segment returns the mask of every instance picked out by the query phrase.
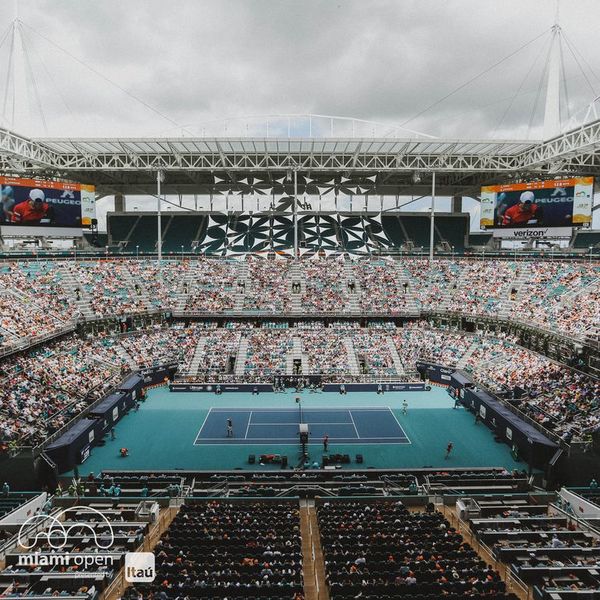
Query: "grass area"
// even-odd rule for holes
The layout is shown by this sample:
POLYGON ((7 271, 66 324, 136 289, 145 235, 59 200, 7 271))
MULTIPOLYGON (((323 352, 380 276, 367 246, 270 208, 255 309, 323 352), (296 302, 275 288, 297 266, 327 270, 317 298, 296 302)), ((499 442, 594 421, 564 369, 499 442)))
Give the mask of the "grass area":
MULTIPOLYGON (((256 444, 237 444, 235 437, 228 443, 215 445, 194 443, 210 408, 250 409, 255 408, 294 408, 296 394, 292 391, 283 394, 265 393, 255 396, 243 393, 224 393, 218 396, 206 393, 170 393, 167 388, 152 389, 138 412, 131 411, 115 426, 116 438, 113 442, 107 437, 106 446, 94 448, 89 459, 79 469, 81 474, 109 469, 165 469, 221 470, 240 468, 265 469, 259 465, 247 465, 248 454, 277 453, 288 456, 290 466, 295 466, 299 458, 299 445, 270 443, 256 444), (126 458, 119 457, 120 447, 128 447, 130 455, 126 458)), ((509 469, 524 468, 524 463, 514 462, 507 445, 495 442, 491 433, 483 424, 475 424, 473 416, 463 408, 454 409, 454 403, 444 389, 434 388, 428 392, 397 392, 378 395, 374 392, 352 392, 344 396, 334 393, 302 394, 303 409, 318 408, 336 409, 389 406, 409 439, 411 444, 337 444, 331 441, 329 453, 350 453, 352 460, 358 452, 364 456, 363 468, 484 467, 501 466, 509 469), (446 444, 453 441, 454 450, 449 459, 444 459, 446 444), (402 404, 405 398, 408 403, 408 414, 402 415, 402 404)), ((320 462, 323 451, 320 437, 310 444, 310 458, 320 462)), ((225 438, 225 422, 222 433, 225 438)))

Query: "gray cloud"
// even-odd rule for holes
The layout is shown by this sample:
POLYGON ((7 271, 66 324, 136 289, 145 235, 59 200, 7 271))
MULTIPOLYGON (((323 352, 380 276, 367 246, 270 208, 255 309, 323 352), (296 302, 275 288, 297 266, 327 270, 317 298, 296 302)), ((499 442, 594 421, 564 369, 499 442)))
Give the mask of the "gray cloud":
MULTIPOLYGON (((31 27, 180 124, 195 124, 224 117, 257 114, 318 113, 350 116, 393 124, 403 122, 551 26, 554 18, 553 4, 547 0, 455 0, 451 1, 347 0, 190 0, 160 1, 22 0, 19 7, 34 72, 42 98, 50 135, 142 135, 168 131, 175 127, 93 74, 32 32, 31 27), (72 111, 68 111, 55 89, 60 88, 72 111)), ((486 137, 496 131, 507 106, 512 105, 495 135, 525 136, 545 59, 547 36, 411 123, 410 127, 437 135, 486 137), (512 100, 537 55, 538 61, 518 95, 512 100)), ((562 0, 560 17, 564 30, 596 71, 600 74, 600 56, 595 50, 592 32, 600 21, 600 6, 596 0, 562 0)), ((565 53, 572 110, 590 101, 593 96, 569 51, 565 53)), ((39 115, 21 110, 19 129, 39 130, 39 115)), ((0 81, 6 81, 7 43, 0 51, 0 81)), ((0 19, 7 24, 13 16, 5 2, 0 8, 0 19)), ((531 134, 538 134, 543 105, 539 103, 531 134)))

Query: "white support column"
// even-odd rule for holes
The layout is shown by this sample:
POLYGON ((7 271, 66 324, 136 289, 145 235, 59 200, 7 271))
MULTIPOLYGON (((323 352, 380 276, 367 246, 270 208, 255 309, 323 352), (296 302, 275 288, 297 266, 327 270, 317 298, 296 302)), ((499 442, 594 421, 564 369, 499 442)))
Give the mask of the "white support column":
POLYGON ((431 201, 430 229, 430 249, 429 256, 430 264, 432 264, 434 259, 434 244, 435 222, 435 205, 436 183, 436 174, 437 173, 433 172, 432 182, 431 201))
POLYGON ((293 207, 294 229, 294 255, 295 259, 299 259, 298 240, 298 226, 297 203, 298 188, 297 185, 297 168, 294 168, 294 198, 293 207))
POLYGON ((161 184, 164 179, 163 171, 158 170, 157 173, 157 265, 159 270, 161 269, 162 257, 162 237, 161 214, 161 184))

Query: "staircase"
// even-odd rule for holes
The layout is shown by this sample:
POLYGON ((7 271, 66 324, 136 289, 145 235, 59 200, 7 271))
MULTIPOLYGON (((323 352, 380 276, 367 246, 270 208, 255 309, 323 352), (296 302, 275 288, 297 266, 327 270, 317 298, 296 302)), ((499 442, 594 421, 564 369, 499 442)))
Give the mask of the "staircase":
POLYGON ((398 280, 400 289, 404 290, 406 285, 406 292, 405 296, 406 304, 406 313, 413 315, 419 314, 419 305, 414 287, 413 287, 411 278, 405 269, 398 268, 398 273, 397 280, 398 280))
POLYGON ((498 312, 498 316, 501 318, 509 318, 517 306, 525 283, 529 280, 529 274, 523 269, 514 278, 511 282, 503 295, 504 299, 501 302, 498 312), (514 297, 511 292, 514 288, 515 292, 514 297))
POLYGON ((347 300, 346 307, 350 314, 361 314, 361 309, 360 300, 362 293, 362 289, 358 280, 357 280, 353 271, 351 261, 346 261, 344 264, 344 281, 346 288, 346 294, 347 300), (355 285, 354 293, 351 291, 349 285, 352 281, 355 285))
POLYGON ((132 296, 132 297, 141 299, 144 305, 144 310, 151 311, 157 308, 152 302, 150 297, 142 281, 136 280, 127 269, 122 269, 123 277, 126 282, 132 296), (137 283, 137 289, 135 288, 137 283))
POLYGON ((123 360, 132 370, 137 370, 138 366, 137 364, 128 352, 124 349, 120 343, 116 343, 113 347, 117 356, 123 360))
POLYGON ((69 297, 73 298, 76 309, 86 320, 95 318, 95 314, 90 304, 91 296, 84 289, 75 278, 71 271, 63 266, 59 267, 61 275, 60 284, 67 293, 69 297), (80 292, 80 300, 77 299, 77 288, 80 292))
POLYGON ((302 313, 302 301, 301 303, 302 296, 305 291, 305 283, 303 279, 300 267, 298 262, 294 261, 291 266, 289 271, 290 275, 289 289, 291 304, 290 304, 292 313, 302 313), (300 290, 297 292, 293 292, 293 285, 300 283, 300 290))
POLYGON ((252 283, 249 278, 249 273, 248 264, 245 262, 238 267, 238 276, 236 283, 237 288, 234 300, 233 311, 240 312, 244 310, 244 299, 245 299, 247 290, 250 290, 252 283))
MULTIPOLYGON (((455 287, 453 288, 448 287, 445 293, 445 296, 443 300, 440 305, 440 310, 449 310, 455 295, 462 289, 464 289, 466 285, 465 276, 465 272, 461 270, 459 277, 454 281, 455 287)), ((428 286, 431 284, 428 282, 428 286)))
POLYGON ((329 600, 329 595, 326 583, 325 564, 321 544, 320 535, 314 500, 300 500, 300 527, 302 543, 303 564, 304 600, 329 600))
POLYGON ((479 345, 477 341, 473 341, 469 347, 466 351, 458 361, 456 365, 457 369, 462 369, 466 366, 469 359, 473 353, 478 347, 479 345))
POLYGON ((309 372, 308 357, 302 352, 302 340, 298 337, 294 336, 292 340, 292 350, 286 354, 286 375, 294 375, 294 361, 299 359, 301 363, 302 374, 306 374, 309 372))
POLYGON ((397 350, 392 338, 387 338, 387 344, 389 348, 395 370, 398 375, 406 375, 405 371, 404 366, 397 351, 397 350))
POLYGON ((188 369, 188 373, 191 375, 195 375, 199 374, 204 348, 206 344, 206 337, 199 338, 195 349, 194 354, 190 362, 188 369))
POLYGON ((349 372, 351 376, 360 375, 360 370, 358 361, 352 339, 351 337, 344 337, 343 342, 347 355, 347 363, 349 368, 349 372))
POLYGON ((194 287, 195 279, 195 266, 190 268, 184 276, 181 286, 176 295, 173 312, 180 313, 185 312, 189 297, 195 293, 194 287), (185 290, 187 285, 187 294, 185 290))
POLYGON ((245 362, 246 360, 249 342, 247 337, 242 336, 239 344, 238 351, 236 357, 234 373, 236 376, 240 376, 244 375, 245 369, 245 362))
POLYGON ((560 301, 561 305, 571 306, 575 303, 580 295, 584 294, 588 294, 595 293, 600 290, 600 282, 594 280, 586 285, 569 291, 561 296, 560 301))

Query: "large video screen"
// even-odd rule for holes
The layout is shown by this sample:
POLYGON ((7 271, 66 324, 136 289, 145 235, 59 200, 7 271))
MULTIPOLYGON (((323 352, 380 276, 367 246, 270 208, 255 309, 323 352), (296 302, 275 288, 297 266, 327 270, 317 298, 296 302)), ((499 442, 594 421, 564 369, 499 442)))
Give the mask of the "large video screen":
POLYGON ((95 208, 95 187, 74 183, 0 176, 0 226, 62 228, 79 228, 89 226, 92 219, 96 219, 95 208))
POLYGON ((579 177, 575 178, 483 187, 481 191, 481 209, 480 224, 482 229, 506 229, 511 230, 531 228, 571 228, 575 226, 590 226, 592 219, 593 189, 594 182, 592 177, 579 177))

